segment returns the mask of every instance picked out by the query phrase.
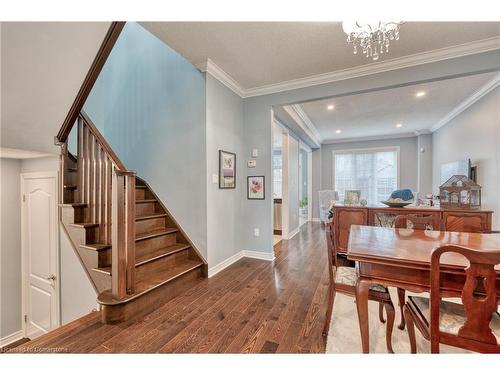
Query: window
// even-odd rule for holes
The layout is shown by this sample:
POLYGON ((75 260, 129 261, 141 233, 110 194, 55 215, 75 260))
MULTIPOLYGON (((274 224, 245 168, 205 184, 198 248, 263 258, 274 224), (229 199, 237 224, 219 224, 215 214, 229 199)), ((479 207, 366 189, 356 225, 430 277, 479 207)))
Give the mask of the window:
POLYGON ((387 199, 393 191, 398 188, 399 169, 398 163, 399 159, 399 148, 386 148, 382 149, 365 149, 334 152, 333 170, 334 178, 334 188, 339 194, 340 201, 344 201, 345 190, 361 190, 361 199, 366 199, 369 203, 373 204, 387 199))

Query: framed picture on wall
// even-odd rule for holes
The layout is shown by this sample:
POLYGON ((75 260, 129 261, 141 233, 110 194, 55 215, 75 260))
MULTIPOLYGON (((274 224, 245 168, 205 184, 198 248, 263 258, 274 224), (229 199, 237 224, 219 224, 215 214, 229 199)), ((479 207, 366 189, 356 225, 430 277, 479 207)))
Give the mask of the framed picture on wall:
POLYGON ((252 200, 265 200, 265 176, 247 176, 247 199, 252 200))
POLYGON ((234 189, 236 184, 236 154, 227 151, 219 150, 219 189, 234 189))

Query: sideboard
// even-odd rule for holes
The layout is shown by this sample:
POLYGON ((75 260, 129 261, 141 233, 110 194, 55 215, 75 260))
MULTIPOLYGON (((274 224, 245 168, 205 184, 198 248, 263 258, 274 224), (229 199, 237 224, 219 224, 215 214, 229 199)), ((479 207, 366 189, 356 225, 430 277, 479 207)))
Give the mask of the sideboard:
POLYGON ((382 206, 353 206, 335 205, 333 209, 334 211, 333 223, 334 231, 334 244, 338 252, 346 252, 347 248, 350 230, 351 225, 394 226, 394 221, 397 215, 437 216, 441 224, 441 230, 460 232, 474 232, 487 233, 491 232, 492 214, 494 212, 487 210, 464 210, 442 209, 433 207, 417 206, 409 206, 401 208, 394 208, 382 206))

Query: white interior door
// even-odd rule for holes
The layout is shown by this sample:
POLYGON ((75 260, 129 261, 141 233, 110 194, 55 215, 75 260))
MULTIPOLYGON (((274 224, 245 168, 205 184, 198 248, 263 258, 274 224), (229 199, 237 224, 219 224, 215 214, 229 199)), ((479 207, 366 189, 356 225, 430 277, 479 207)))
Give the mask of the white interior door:
POLYGON ((60 325, 59 302, 59 282, 58 252, 57 187, 57 172, 47 172, 45 173, 26 173, 21 175, 22 205, 23 289, 23 308, 25 327, 25 335, 30 338, 38 336, 55 328, 60 325))

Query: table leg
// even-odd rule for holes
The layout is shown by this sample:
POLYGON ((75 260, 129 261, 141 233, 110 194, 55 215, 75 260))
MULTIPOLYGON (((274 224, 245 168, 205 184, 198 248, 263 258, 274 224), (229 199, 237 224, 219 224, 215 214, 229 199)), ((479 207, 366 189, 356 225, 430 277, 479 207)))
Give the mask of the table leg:
POLYGON ((356 302, 360 329, 362 344, 363 353, 369 353, 369 334, 368 311, 368 296, 369 288, 371 284, 370 280, 359 277, 356 284, 356 302))

